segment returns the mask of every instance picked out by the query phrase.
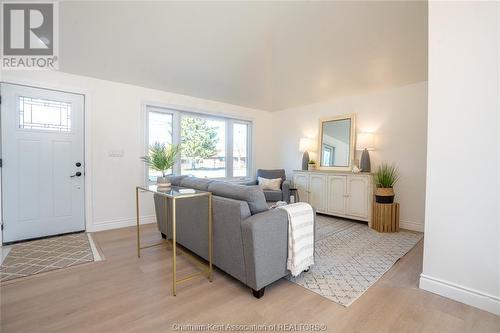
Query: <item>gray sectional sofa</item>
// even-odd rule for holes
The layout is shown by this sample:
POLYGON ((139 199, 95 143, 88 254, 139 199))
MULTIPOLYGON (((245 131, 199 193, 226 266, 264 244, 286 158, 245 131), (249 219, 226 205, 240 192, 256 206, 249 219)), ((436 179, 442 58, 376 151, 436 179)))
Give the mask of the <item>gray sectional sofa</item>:
MULTIPOLYGON (((266 286, 289 274, 286 269, 288 220, 286 212, 282 210, 269 210, 263 191, 257 186, 236 185, 226 182, 182 176, 177 176, 170 179, 173 185, 213 192, 213 262, 215 266, 252 288, 254 296, 258 298, 262 297, 266 286)), ((177 242, 204 259, 208 259, 208 203, 206 197, 194 197, 177 201, 177 242)), ((159 196, 155 196, 155 206, 159 228, 163 236, 171 234, 171 210, 169 206, 166 211, 164 204, 171 205, 171 201, 167 201, 159 196)))

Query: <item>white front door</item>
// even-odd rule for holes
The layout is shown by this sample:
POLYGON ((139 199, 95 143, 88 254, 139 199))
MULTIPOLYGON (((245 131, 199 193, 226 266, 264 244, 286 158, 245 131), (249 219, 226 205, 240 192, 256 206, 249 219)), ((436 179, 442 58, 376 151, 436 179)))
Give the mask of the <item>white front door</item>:
POLYGON ((85 230, 84 197, 84 99, 82 95, 9 84, 1 84, 2 195, 3 242, 9 242, 65 233, 85 230))

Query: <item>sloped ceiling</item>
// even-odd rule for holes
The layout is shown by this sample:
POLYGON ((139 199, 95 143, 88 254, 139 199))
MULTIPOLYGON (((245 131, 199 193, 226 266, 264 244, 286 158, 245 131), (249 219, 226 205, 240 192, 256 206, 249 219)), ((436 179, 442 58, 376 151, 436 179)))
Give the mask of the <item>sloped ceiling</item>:
POLYGON ((71 1, 60 3, 60 71, 137 85, 270 111, 317 102, 341 96, 356 94, 427 80, 427 2, 420 2, 215 2, 118 2, 71 1))

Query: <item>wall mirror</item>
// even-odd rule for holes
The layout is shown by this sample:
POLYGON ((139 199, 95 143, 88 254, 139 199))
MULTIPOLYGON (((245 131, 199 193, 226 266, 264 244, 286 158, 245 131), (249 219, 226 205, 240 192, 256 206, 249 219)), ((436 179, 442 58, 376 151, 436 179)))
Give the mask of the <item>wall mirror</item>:
POLYGON ((319 148, 318 149, 321 169, 342 170, 351 170, 354 157, 355 137, 355 115, 347 115, 338 117, 324 119, 320 120, 319 132, 320 132, 319 148))

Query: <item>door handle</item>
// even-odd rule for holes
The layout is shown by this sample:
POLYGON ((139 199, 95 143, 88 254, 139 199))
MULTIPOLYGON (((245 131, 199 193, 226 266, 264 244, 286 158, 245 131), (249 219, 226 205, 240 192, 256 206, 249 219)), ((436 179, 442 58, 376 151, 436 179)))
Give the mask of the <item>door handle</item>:
POLYGON ((79 177, 83 174, 80 172, 76 172, 75 175, 71 175, 70 178, 77 177, 79 177))

